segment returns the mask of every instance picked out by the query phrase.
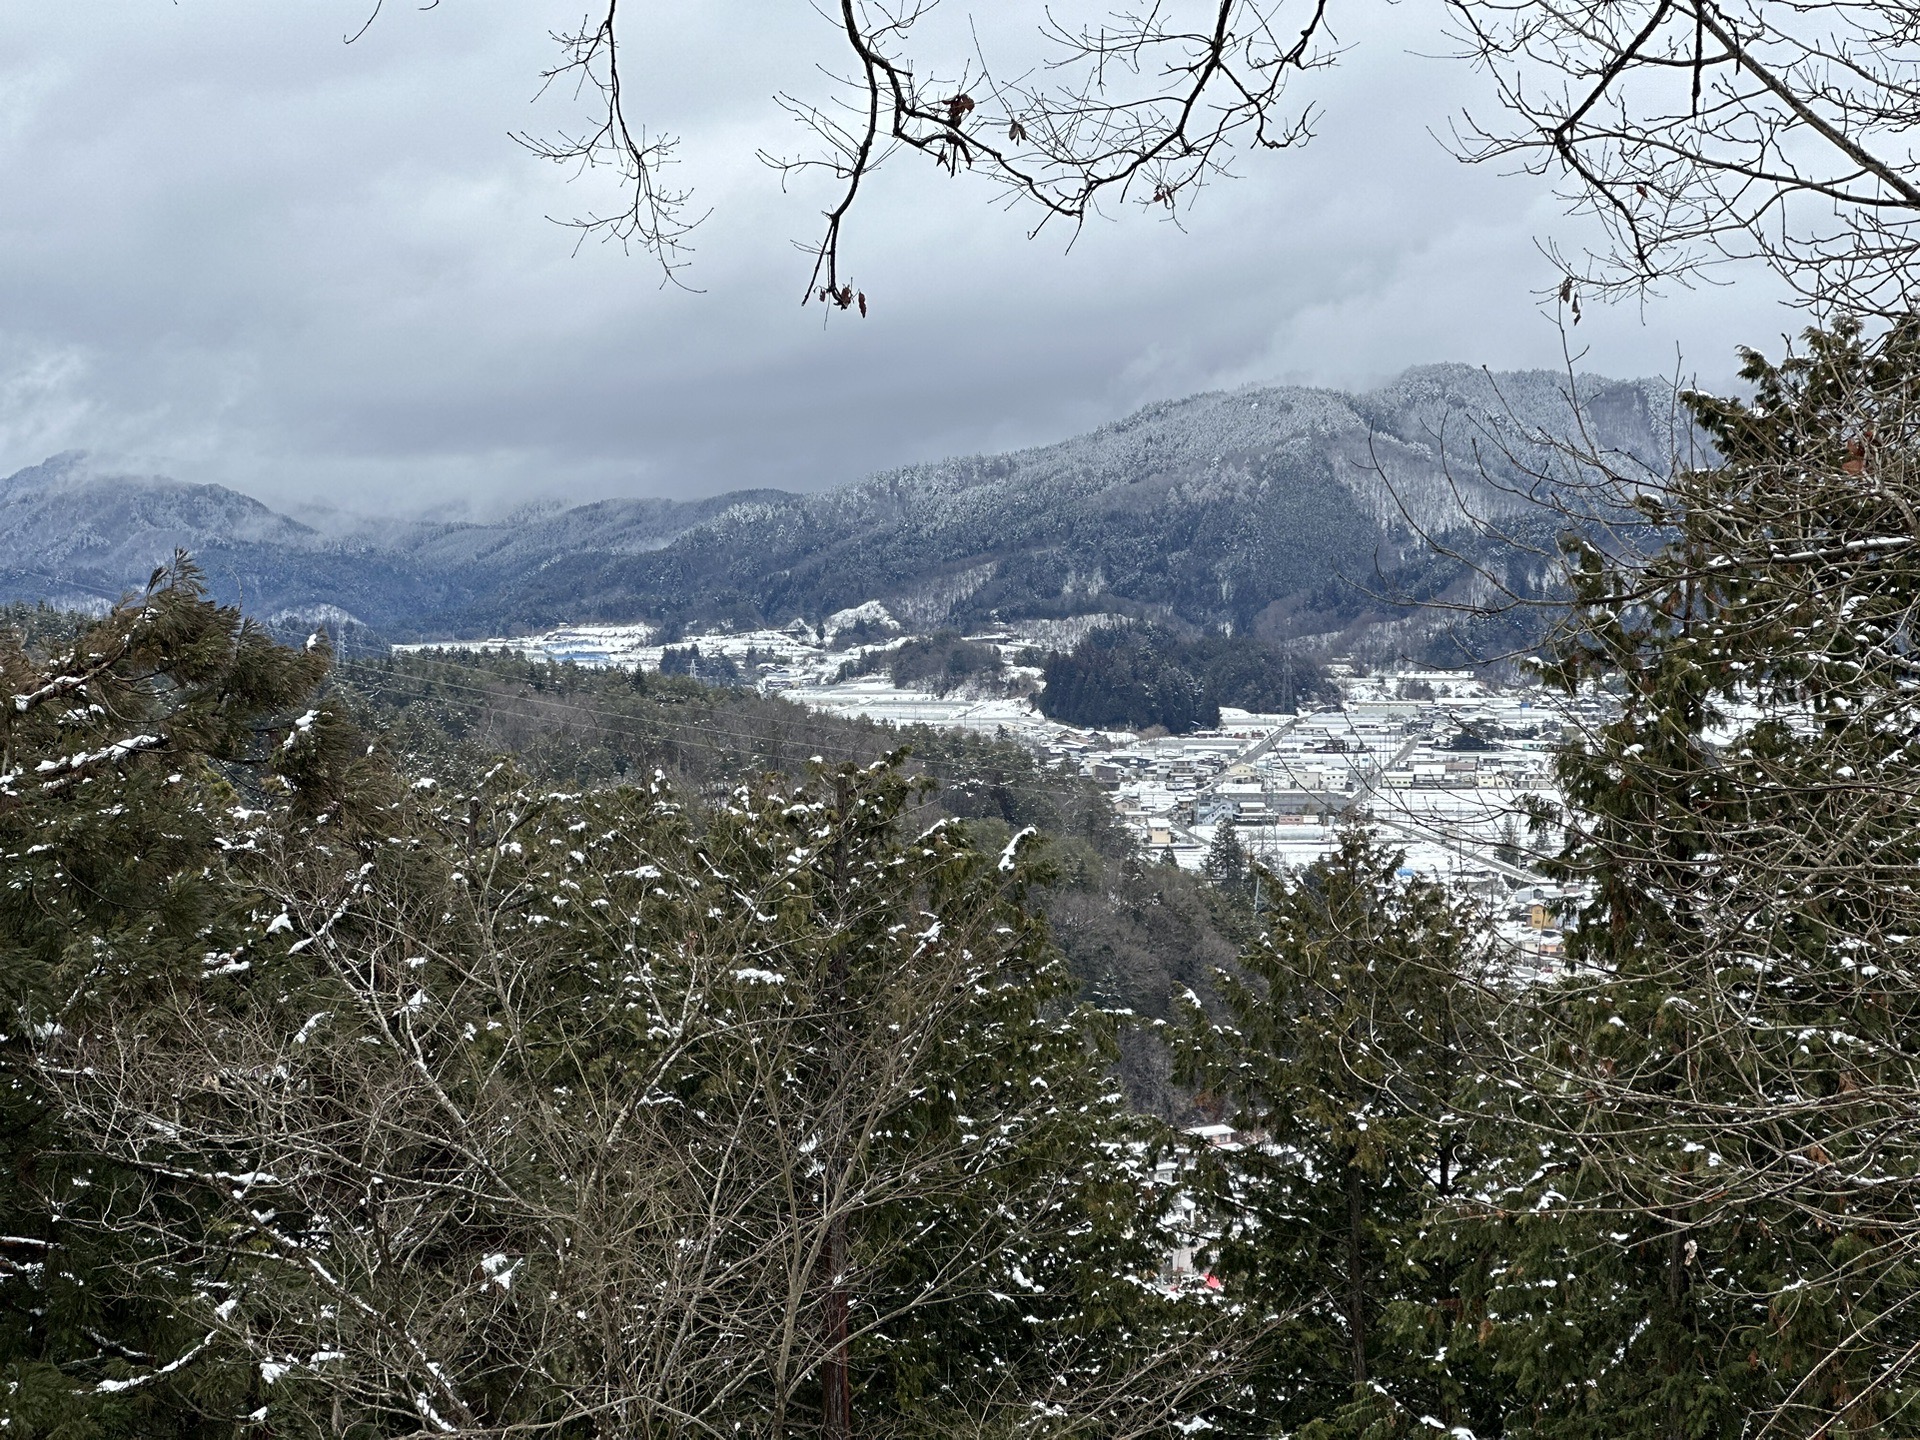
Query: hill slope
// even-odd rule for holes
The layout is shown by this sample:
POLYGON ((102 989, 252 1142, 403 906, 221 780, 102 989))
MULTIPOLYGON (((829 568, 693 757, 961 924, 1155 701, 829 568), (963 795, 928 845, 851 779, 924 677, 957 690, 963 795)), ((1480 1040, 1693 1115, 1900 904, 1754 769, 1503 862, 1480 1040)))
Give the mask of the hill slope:
MULTIPOLYGON (((488 616, 525 628, 562 613, 575 620, 647 617, 748 624, 818 617, 872 598, 921 626, 1117 609, 1167 612, 1193 622, 1300 634, 1349 624, 1369 607, 1349 581, 1432 590, 1446 578, 1395 572, 1430 570, 1433 556, 1413 530, 1457 530, 1462 500, 1481 515, 1514 510, 1529 471, 1553 464, 1536 437, 1574 429, 1566 377, 1543 372, 1490 376, 1459 365, 1410 371, 1388 387, 1365 395, 1292 387, 1203 395, 1150 407, 1107 427, 1048 447, 901 469, 816 495, 737 504, 655 552, 613 557, 586 547, 507 584, 488 601, 488 616)), ((1669 389, 1656 382, 1581 381, 1588 440, 1656 466, 1668 452, 1669 389)))
MULTIPOLYGON (((490 525, 413 525, 374 539, 333 540, 230 489, 96 473, 81 456, 61 456, 0 482, 0 579, 16 598, 112 597, 180 547, 192 549, 220 591, 290 625, 343 613, 391 638, 498 633, 595 620, 760 623, 819 617, 873 599, 920 626, 1120 610, 1297 635, 1364 622, 1369 606, 1359 589, 1382 575, 1432 590, 1450 582, 1413 529, 1456 530, 1461 498, 1483 515, 1512 510, 1528 469, 1548 462, 1537 437, 1574 428, 1566 376, 1541 371, 1491 376, 1460 365, 1423 368, 1365 395, 1290 386, 1208 394, 1154 405, 1086 435, 1030 450, 898 469, 813 495, 744 491, 700 501, 612 500, 490 525)), ((1581 379, 1588 438, 1652 465, 1667 453, 1668 389, 1663 384, 1581 379)))

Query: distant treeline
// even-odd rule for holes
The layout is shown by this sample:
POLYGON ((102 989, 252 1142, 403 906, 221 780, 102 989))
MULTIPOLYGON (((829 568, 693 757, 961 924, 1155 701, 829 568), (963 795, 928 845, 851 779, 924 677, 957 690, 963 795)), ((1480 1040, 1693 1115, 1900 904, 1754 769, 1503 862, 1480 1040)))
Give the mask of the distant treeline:
POLYGON ((738 685, 742 678, 740 666, 730 657, 723 654, 704 655, 696 643, 684 648, 667 647, 662 652, 659 669, 663 676, 681 676, 713 685, 738 685))
POLYGON ((958 631, 947 629, 926 637, 912 639, 888 649, 870 651, 844 663, 835 678, 843 680, 884 671, 896 687, 929 689, 936 694, 946 694, 973 680, 997 678, 1004 668, 1000 655, 992 646, 968 641, 958 631))
POLYGON ((1335 694, 1324 666, 1246 635, 1210 634, 1187 640, 1160 626, 1139 625, 1092 629, 1069 653, 1053 655, 1044 666, 1046 686, 1037 703, 1049 718, 1078 726, 1140 730, 1156 726, 1174 734, 1218 725, 1221 705, 1268 713, 1291 713, 1335 694))

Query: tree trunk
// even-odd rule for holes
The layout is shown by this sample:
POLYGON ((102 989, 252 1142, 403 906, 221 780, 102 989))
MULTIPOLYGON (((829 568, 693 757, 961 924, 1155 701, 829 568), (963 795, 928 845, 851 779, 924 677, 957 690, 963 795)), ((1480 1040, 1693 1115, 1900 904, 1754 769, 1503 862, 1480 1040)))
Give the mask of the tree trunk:
MULTIPOLYGON (((845 1278, 849 1261, 846 1216, 842 1213, 830 1216, 824 1256, 826 1293, 824 1319, 827 1353, 822 1369, 822 1440, 851 1440, 852 1428, 849 1341, 849 1297, 845 1278)), ((835 900, 844 907, 848 880, 848 823, 854 791, 850 779, 842 774, 835 781, 838 827, 835 845, 835 900)), ((830 1001, 843 1061, 848 1042, 845 1017, 849 968, 844 937, 837 944, 830 963, 830 1001)), ((829 1181, 843 1173, 840 1163, 828 1168, 829 1181)), ((830 1187, 826 1192, 829 1204, 839 1203, 830 1187)))
MULTIPOLYGON (((1690 1329, 1685 1323, 1683 1314, 1689 1283, 1686 1248, 1687 1240, 1685 1232, 1676 1228, 1669 1238, 1668 1272, 1668 1297, 1672 1321, 1683 1337, 1690 1329)), ((1669 1433, 1673 1440, 1686 1440, 1688 1427, 1685 1408, 1677 1387, 1669 1408, 1669 1433)), ((1677 1373, 1686 1366, 1686 1340, 1682 1338, 1678 1343, 1681 1353, 1675 1360, 1673 1367, 1677 1373)))
POLYGON ((847 1256, 845 1219, 837 1218, 831 1222, 826 1250, 826 1264, 829 1272, 825 1311, 828 1353, 822 1369, 822 1440, 851 1440, 852 1427, 849 1352, 849 1298, 844 1279, 847 1256))
POLYGON ((1349 1162, 1345 1170, 1348 1218, 1347 1238, 1347 1316, 1351 1338, 1353 1383, 1359 1387, 1368 1380, 1364 1257, 1362 1176, 1357 1164, 1349 1162))

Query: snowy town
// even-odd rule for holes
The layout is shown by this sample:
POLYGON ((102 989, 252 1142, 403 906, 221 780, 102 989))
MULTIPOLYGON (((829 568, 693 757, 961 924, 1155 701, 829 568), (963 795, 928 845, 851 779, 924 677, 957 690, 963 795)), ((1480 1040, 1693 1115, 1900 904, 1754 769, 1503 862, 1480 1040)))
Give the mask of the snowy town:
POLYGON ((818 629, 799 619, 780 629, 702 632, 667 645, 649 625, 567 626, 529 637, 394 647, 400 651, 442 648, 517 654, 531 661, 656 671, 697 664, 703 677, 721 673, 811 708, 889 726, 968 729, 1016 740, 1100 785, 1147 855, 1197 872, 1227 826, 1243 852, 1271 869, 1302 867, 1334 848, 1341 827, 1364 820, 1404 850, 1407 871, 1437 878, 1480 898, 1497 929, 1525 962, 1551 974, 1562 949, 1559 917, 1578 890, 1549 883, 1529 862, 1556 838, 1530 824, 1530 807, 1556 800, 1550 754, 1567 729, 1595 718, 1594 704, 1573 705, 1534 686, 1500 688, 1465 670, 1398 669, 1365 673, 1349 662, 1330 662, 1340 702, 1277 715, 1223 707, 1219 727, 1176 735, 1074 728, 1043 716, 1032 700, 1041 683, 1034 648, 1085 628, 1041 621, 968 635, 965 642, 997 650, 1005 665, 995 684, 939 693, 894 683, 886 673, 849 673, 915 638, 872 603, 832 616, 818 629), (892 631, 878 642, 834 643, 855 627, 892 631))

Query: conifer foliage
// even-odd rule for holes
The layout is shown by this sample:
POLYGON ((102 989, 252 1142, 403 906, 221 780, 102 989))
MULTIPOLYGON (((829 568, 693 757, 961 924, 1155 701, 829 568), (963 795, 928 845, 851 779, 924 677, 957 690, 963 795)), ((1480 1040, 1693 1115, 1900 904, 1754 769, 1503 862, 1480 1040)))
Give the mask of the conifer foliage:
POLYGON ((1500 1413, 1484 1364, 1478 1363, 1449 1260, 1438 1243, 1450 1208, 1472 1193, 1476 1155, 1466 1115, 1485 948, 1477 918, 1441 886, 1398 874, 1403 857, 1363 830, 1349 830, 1336 852, 1293 876, 1271 877, 1262 937, 1215 984, 1225 1014, 1217 1023, 1190 1001, 1179 1048, 1182 1075, 1230 1114, 1245 1143, 1210 1155, 1200 1172, 1224 1226, 1214 1259, 1230 1290, 1285 1318, 1255 1378, 1250 1416, 1287 1434, 1358 1434, 1375 1425, 1396 1429, 1427 1415, 1479 1432, 1497 1430, 1500 1413))
POLYGON ((1807 334, 1805 351, 1776 364, 1747 353, 1752 400, 1688 399, 1722 463, 1681 473, 1667 493, 1635 498, 1660 543, 1645 555, 1574 541, 1576 604, 1550 673, 1567 688, 1598 682, 1618 688, 1620 716, 1560 759, 1573 824, 1555 870, 1594 885, 1568 947, 1576 977, 1542 1016, 1543 1116, 1575 1186, 1632 1222, 1601 1229, 1636 1255, 1656 1256, 1659 1324, 1624 1333, 1617 1378, 1644 1418, 1612 1433, 1730 1432, 1756 1413, 1780 1434, 1874 1433, 1907 1427, 1920 1341, 1920 940, 1920 710, 1916 710, 1916 611, 1920 589, 1920 330, 1909 320, 1870 340, 1852 323, 1807 334))
MULTIPOLYGON (((1569 891, 1565 956, 1550 974, 1503 946, 1478 903, 1404 871, 1400 854, 1360 828, 1298 873, 1251 867, 1230 822, 1216 828, 1207 898, 1250 943, 1164 1031, 1194 1112, 1229 1124, 1180 1151, 1120 1099, 1115 1018, 1088 1008, 1035 903, 1053 878, 1044 839, 1015 826, 1074 817, 992 750, 950 753, 951 817, 928 825, 900 759, 810 769, 748 732, 789 773, 720 781, 717 758, 684 763, 698 800, 625 759, 582 790, 486 761, 416 704, 395 707, 412 771, 344 717, 324 642, 287 651, 208 598, 184 559, 101 620, 0 637, 0 1083, 0 1429, 15 1437, 513 1435, 1150 1437, 1214 1428, 1258 1436, 1552 1440, 1825 1440, 1912 1435, 1920 1388, 1920 325, 1835 327, 1778 364, 1749 355, 1750 400, 1687 399, 1714 460, 1619 495, 1631 524, 1568 539, 1572 604, 1544 665, 1553 683, 1614 702, 1557 756, 1563 808, 1539 813, 1532 853, 1569 891), (1172 1261, 1196 1253, 1208 1284, 1189 1284, 1172 1261)), ((1097 632, 1082 676, 1192 708, 1205 697, 1146 633, 1097 632)), ((1104 872, 1170 942, 1168 877, 1136 856, 1104 872)), ((1054 915, 1097 932, 1096 911, 1054 894, 1054 915)), ((484 695, 437 663, 414 678, 484 695)), ((1154 973, 1196 975, 1192 952, 1154 973)))
POLYGON ((1025 894, 1044 873, 1030 832, 995 854, 951 821, 912 834, 898 763, 746 785, 717 807, 684 805, 664 784, 557 792, 505 766, 463 791, 400 775, 313 696, 327 655, 279 650, 204 596, 184 565, 55 656, 14 654, 12 887, 5 912, 9 1171, 2 1414, 10 1434, 573 1434, 1160 1433, 1187 1414, 1234 1352, 1215 1311, 1160 1286, 1174 1196, 1154 1179, 1156 1132, 1122 1105, 1105 1020, 1075 1004, 1073 983, 1025 894))
POLYGON ((1920 328, 1904 322, 1871 339, 1852 324, 1808 334, 1803 351, 1777 363, 1747 356, 1751 400, 1687 397, 1715 455, 1656 489, 1630 476, 1615 495, 1632 523, 1567 540, 1574 601, 1544 666, 1553 683, 1612 695, 1610 718, 1563 746, 1556 764, 1565 801, 1540 832, 1565 838, 1544 867, 1588 897, 1570 906, 1563 973, 1469 964, 1485 926, 1468 911, 1401 881, 1363 838, 1274 889, 1264 937, 1216 987, 1224 1024, 1190 1016, 1184 1072, 1230 1110, 1247 1143, 1207 1157, 1222 1228, 1214 1259, 1227 1283, 1288 1317, 1252 1399, 1253 1415, 1289 1433, 1413 1434, 1429 1428, 1568 1439, 1911 1434, 1920 1345, 1920 1010, 1915 613, 1920 590, 1920 328))
POLYGON ((41 653, 30 654, 12 631, 0 635, 0 830, 8 881, 0 896, 0 1083, 0 1376, 0 1414, 10 1434, 196 1434, 200 1408, 242 1404, 247 1381, 212 1362, 204 1317, 185 1312, 183 1277, 149 1267, 156 1254, 119 1227, 128 1208, 173 1201, 164 1182, 112 1162, 78 1137, 45 1057, 82 1012, 107 993, 154 993, 204 969, 241 922, 234 893, 222 883, 227 827, 277 771, 302 777, 301 804, 317 818, 342 798, 321 783, 342 771, 331 719, 312 709, 291 720, 325 671, 325 650, 286 651, 233 611, 206 603, 194 567, 182 560, 156 574, 144 592, 41 653))
POLYGON ((1231 818, 1223 817, 1216 825, 1214 835, 1202 864, 1203 873, 1212 885, 1236 892, 1245 884, 1248 874, 1248 860, 1231 818))

